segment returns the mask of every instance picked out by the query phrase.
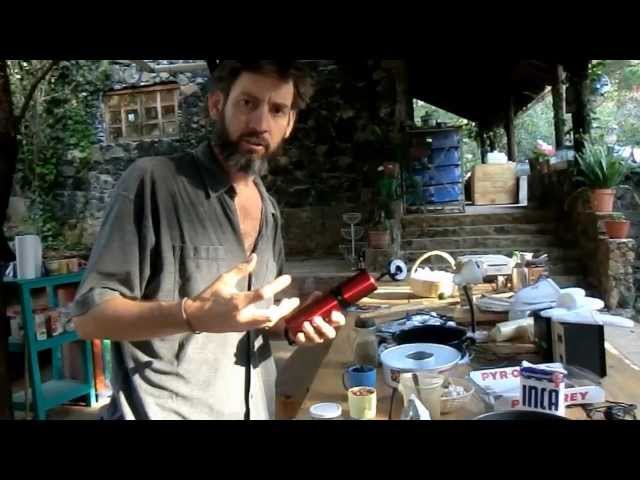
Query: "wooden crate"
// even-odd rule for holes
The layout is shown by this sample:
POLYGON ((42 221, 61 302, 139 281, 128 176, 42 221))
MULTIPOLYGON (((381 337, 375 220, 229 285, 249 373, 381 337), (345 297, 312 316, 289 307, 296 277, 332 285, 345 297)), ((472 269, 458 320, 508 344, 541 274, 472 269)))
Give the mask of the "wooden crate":
POLYGON ((494 165, 484 164, 475 166, 472 173, 471 186, 472 196, 474 205, 489 205, 512 204, 518 203, 518 186, 514 162, 507 164, 494 165))

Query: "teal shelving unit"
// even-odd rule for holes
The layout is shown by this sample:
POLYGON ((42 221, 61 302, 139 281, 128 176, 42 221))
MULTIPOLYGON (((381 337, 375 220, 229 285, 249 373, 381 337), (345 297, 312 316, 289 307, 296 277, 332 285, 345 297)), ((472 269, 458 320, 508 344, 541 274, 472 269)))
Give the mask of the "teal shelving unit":
MULTIPOLYGON (((46 288, 49 308, 58 308, 56 288, 65 285, 80 283, 85 272, 80 272, 24 280, 4 279, 4 288, 17 290, 20 304, 25 339, 22 343, 9 341, 9 352, 27 352, 26 358, 29 375, 30 398, 33 406, 34 419, 46 419, 46 411, 73 400, 83 397, 88 405, 93 406, 96 400, 91 342, 80 339, 76 332, 68 332, 43 340, 37 340, 31 292, 36 289, 46 288), (65 378, 62 366, 62 346, 72 342, 82 342, 83 379, 79 380, 65 378), (52 379, 43 383, 38 357, 38 353, 44 350, 52 350, 52 379)), ((25 391, 13 395, 13 409, 18 410, 25 410, 25 391)))

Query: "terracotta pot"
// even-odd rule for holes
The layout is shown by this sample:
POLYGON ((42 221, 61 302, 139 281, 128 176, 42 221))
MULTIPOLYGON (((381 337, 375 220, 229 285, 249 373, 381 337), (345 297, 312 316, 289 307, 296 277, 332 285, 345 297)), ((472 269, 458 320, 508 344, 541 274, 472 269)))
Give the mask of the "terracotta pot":
POLYGON ((390 247, 391 241, 391 236, 389 231, 368 231, 368 243, 370 248, 377 249, 386 249, 390 247))
POLYGON ((605 220, 605 227, 609 238, 614 239, 623 239, 628 238, 630 227, 630 222, 626 220, 605 220))
POLYGON ((590 193, 591 208, 594 212, 605 213, 611 213, 613 210, 613 205, 615 197, 615 189, 592 189, 590 193))

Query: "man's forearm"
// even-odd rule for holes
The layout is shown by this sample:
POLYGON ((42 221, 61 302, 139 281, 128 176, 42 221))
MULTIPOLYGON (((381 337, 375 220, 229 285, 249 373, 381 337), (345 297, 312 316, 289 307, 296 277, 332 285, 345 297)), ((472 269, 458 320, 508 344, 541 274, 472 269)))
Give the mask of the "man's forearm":
POLYGON ((116 341, 139 341, 185 333, 190 331, 189 326, 182 317, 179 302, 145 301, 137 301, 126 299, 122 297, 116 297, 102 303, 84 315, 74 318, 75 327, 78 334, 85 339, 108 339, 116 341))

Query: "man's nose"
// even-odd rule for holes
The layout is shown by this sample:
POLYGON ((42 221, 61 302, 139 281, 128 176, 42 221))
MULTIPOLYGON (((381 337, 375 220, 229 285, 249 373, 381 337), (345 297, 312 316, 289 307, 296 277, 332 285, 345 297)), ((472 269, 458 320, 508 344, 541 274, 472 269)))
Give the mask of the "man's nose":
POLYGON ((268 107, 265 103, 252 112, 248 119, 248 127, 253 130, 263 133, 268 132, 271 120, 269 114, 268 107))

